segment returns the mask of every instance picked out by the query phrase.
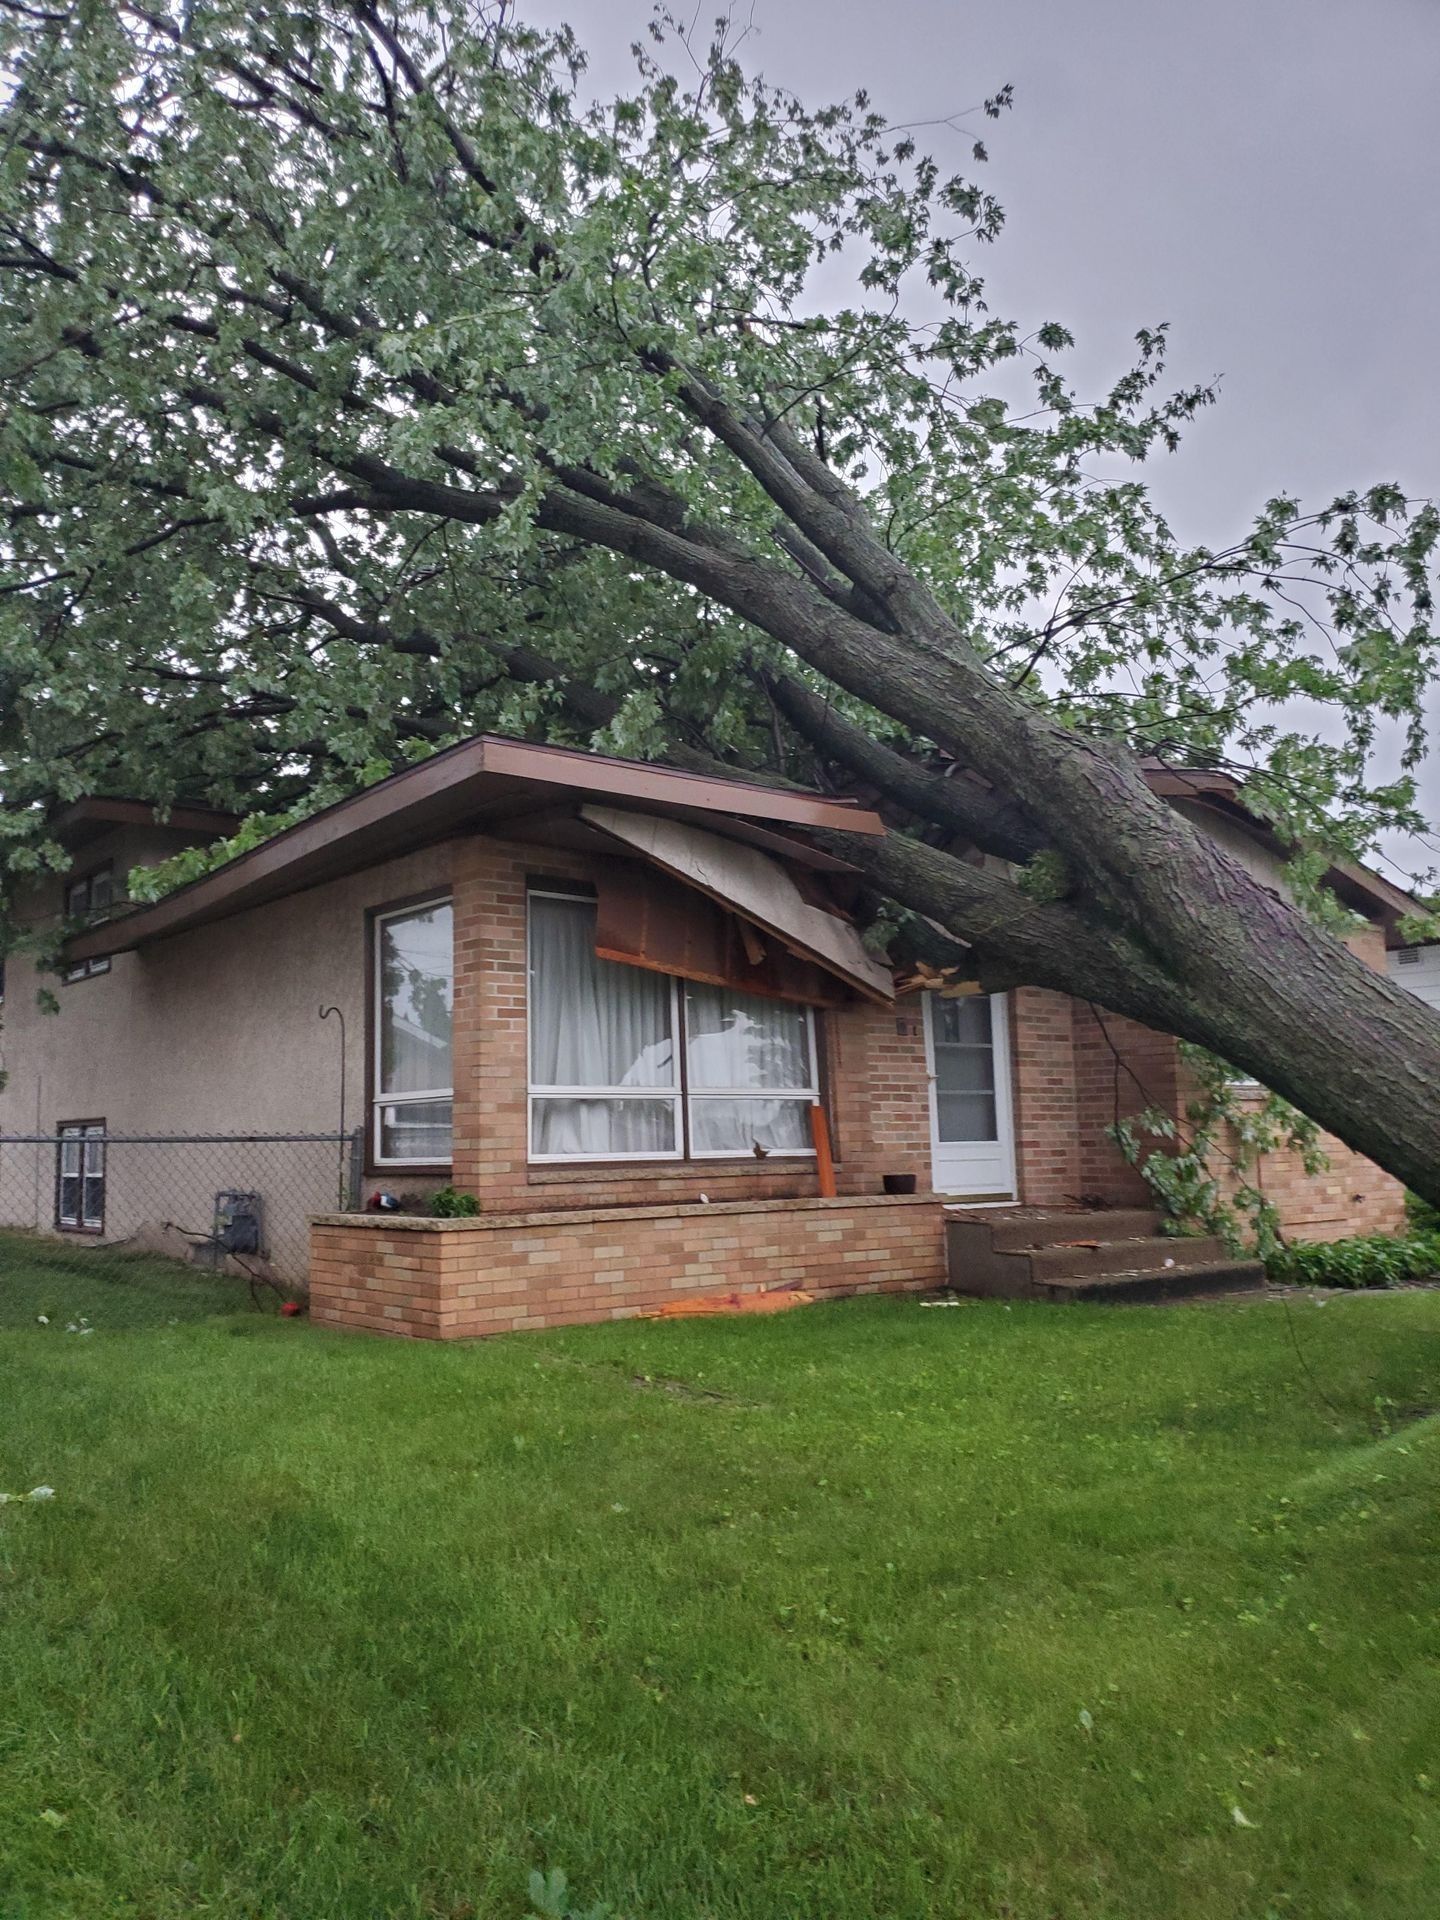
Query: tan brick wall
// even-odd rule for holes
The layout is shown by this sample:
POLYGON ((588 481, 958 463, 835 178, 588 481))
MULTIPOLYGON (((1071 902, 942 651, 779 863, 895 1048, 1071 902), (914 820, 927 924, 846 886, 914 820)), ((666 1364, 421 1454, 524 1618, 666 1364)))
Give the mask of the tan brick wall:
POLYGON ((1064 1206, 1080 1192, 1080 1161, 1076 1114, 1075 1059, 1072 1020, 1075 1003, 1066 996, 1043 989, 1026 987, 1010 995, 1012 1073, 1019 1200, 1031 1206, 1064 1206))
POLYGON ((1138 1172, 1131 1168, 1107 1131, 1118 1119, 1132 1118, 1152 1106, 1174 1113, 1179 1107, 1178 1055, 1176 1039, 1122 1016, 1076 1001, 1073 1022, 1076 1063, 1076 1108, 1082 1194, 1122 1206, 1152 1206, 1152 1193, 1138 1172))
POLYGON ((721 1291, 753 1292, 792 1282, 810 1293, 837 1295, 932 1288, 943 1279, 942 1207, 936 1199, 868 1199, 628 1208, 598 1208, 505 1215, 474 1221, 362 1220, 342 1215, 319 1218, 312 1227, 310 1309, 317 1324, 440 1339, 626 1318, 680 1299, 721 1291))
MULTIPOLYGON (((615 1206, 681 1201, 815 1197, 814 1161, 745 1159, 529 1165, 527 1132, 526 881, 591 880, 597 864, 593 858, 477 836, 455 844, 453 879, 455 928, 455 1184, 478 1195, 488 1210, 532 1209, 538 1205, 615 1206)), ((822 1014, 819 1029, 825 1097, 831 1122, 840 1192, 876 1194, 885 1171, 915 1172, 923 1189, 930 1177, 928 1101, 920 1004, 914 999, 897 1007, 858 1003, 822 1014)))
MULTIPOLYGON (((1306 1175, 1299 1153, 1282 1151, 1262 1156, 1251 1179, 1276 1206, 1285 1233, 1301 1240, 1329 1240, 1362 1233, 1402 1231, 1405 1225, 1403 1184, 1329 1134, 1321 1132, 1320 1145, 1329 1160, 1328 1168, 1315 1176, 1306 1175)), ((1379 971, 1387 968, 1383 929, 1369 925, 1350 934, 1345 941, 1354 953, 1379 971)), ((1232 1177, 1222 1176, 1222 1187, 1232 1191, 1236 1182, 1232 1177)))
MULTIPOLYGON (((1306 1174, 1299 1153, 1284 1150, 1261 1156, 1250 1178, 1277 1208, 1285 1234, 1300 1240, 1331 1240, 1362 1233, 1404 1231, 1404 1185, 1328 1133, 1321 1132, 1320 1143, 1330 1165, 1314 1177, 1306 1174)), ((1222 1172, 1221 1188, 1232 1193, 1237 1181, 1222 1172)))
MULTIPOLYGON (((1082 1194, 1116 1205, 1152 1205, 1151 1192, 1106 1132, 1117 1117, 1132 1117, 1152 1104, 1179 1116, 1196 1089, 1181 1063, 1175 1039, 1129 1019, 1047 991, 1027 988, 1011 995, 1020 1199, 1030 1205, 1061 1205, 1082 1194)), ((1361 1232, 1394 1231, 1403 1226, 1403 1189, 1399 1182, 1327 1134, 1321 1141, 1331 1163, 1327 1172, 1307 1177, 1298 1153, 1265 1155, 1255 1180, 1276 1203, 1285 1230, 1301 1238, 1333 1238, 1361 1232)), ((1386 965, 1382 930, 1367 926, 1351 936, 1346 944, 1375 967, 1386 965)), ((1222 1187, 1232 1191, 1236 1183, 1220 1163, 1222 1187)))

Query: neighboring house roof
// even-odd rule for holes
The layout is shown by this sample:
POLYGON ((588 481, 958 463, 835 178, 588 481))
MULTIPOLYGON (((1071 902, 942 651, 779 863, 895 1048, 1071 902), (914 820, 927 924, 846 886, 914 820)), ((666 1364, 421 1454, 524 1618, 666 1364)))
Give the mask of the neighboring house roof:
POLYGON ((151 802, 127 798, 86 796, 59 810, 48 822, 49 830, 69 851, 77 851, 115 828, 127 826, 166 827, 185 834, 223 838, 235 833, 243 817, 231 811, 195 805, 176 805, 167 811, 151 802))
MULTIPOLYGON (((844 861, 805 842, 806 828, 830 828, 870 836, 885 832, 879 816, 853 801, 492 736, 479 736, 442 751, 307 818, 161 899, 88 929, 68 943, 72 962, 124 952, 279 899, 464 831, 487 831, 577 851, 615 850, 616 839, 582 817, 586 802, 689 824, 811 871, 828 890, 854 877, 844 861)), ((878 970, 835 900, 835 941, 817 961, 872 996, 879 989, 878 970)))
MULTIPOLYGON (((1147 783, 1160 797, 1191 804, 1198 811, 1209 811, 1244 828, 1248 835, 1277 859, 1288 859, 1292 850, 1277 832, 1245 804, 1243 783, 1230 773, 1209 769, 1176 769, 1148 763, 1144 770, 1147 783)), ((1345 906, 1382 925, 1389 945, 1401 944, 1397 928, 1401 919, 1425 910, 1423 901, 1358 861, 1338 860, 1326 871, 1326 883, 1345 906)))

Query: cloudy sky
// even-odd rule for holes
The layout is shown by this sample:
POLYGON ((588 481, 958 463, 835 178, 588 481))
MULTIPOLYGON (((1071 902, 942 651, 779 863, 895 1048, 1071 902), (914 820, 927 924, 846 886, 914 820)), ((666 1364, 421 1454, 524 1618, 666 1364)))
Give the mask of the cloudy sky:
MULTIPOLYGON (((1120 369, 1137 326, 1170 321, 1175 380, 1221 377, 1223 402, 1192 427, 1183 452, 1150 475, 1181 536, 1216 541, 1235 535, 1267 496, 1286 489, 1315 504, 1344 487, 1393 477, 1414 493, 1440 494, 1440 0, 976 0, 755 0, 747 61, 814 102, 865 87, 892 122, 944 121, 1012 82, 1017 104, 997 126, 971 115, 992 156, 984 180, 1007 208, 1007 233, 984 259, 997 310, 1030 321, 1059 318, 1078 335, 1071 366, 1084 387, 1120 369)), ((529 17, 570 21, 591 54, 591 79, 600 93, 628 84, 629 46, 650 19, 649 0, 524 0, 529 17)), ((960 164, 968 143, 940 126, 919 135, 960 164)), ((1431 817, 1440 821, 1440 757, 1433 757, 1426 792, 1431 817)))

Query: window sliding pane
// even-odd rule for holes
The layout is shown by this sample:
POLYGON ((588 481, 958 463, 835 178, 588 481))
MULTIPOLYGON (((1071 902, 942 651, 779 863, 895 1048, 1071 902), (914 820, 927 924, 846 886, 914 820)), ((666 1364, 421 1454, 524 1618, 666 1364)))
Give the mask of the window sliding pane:
POLYGON ((988 996, 969 995, 955 998, 938 997, 933 1001, 934 1038, 937 1045, 958 1044, 990 1046, 992 1033, 991 1003, 988 996))
POLYGON ((937 1093, 937 1113, 939 1136, 943 1142, 990 1141, 998 1139, 995 1095, 988 1092, 963 1093, 942 1091, 937 1093))
POLYGON ((80 1193, 81 1184, 79 1176, 62 1174, 60 1184, 58 1214, 60 1224, 74 1226, 79 1225, 80 1193))
MULTIPOLYGON (((594 951, 596 909, 591 902, 532 896, 530 904, 529 1010, 531 1081, 533 1088, 670 1088, 676 1084, 676 1057, 672 1031, 672 987, 668 978, 645 969, 599 960, 594 951)), ((538 1145, 535 1152, 566 1151, 538 1145)))
POLYGON ((808 1152, 813 1149, 809 1115, 811 1103, 808 1097, 800 1099, 729 1099, 698 1095, 690 1102, 691 1148, 695 1154, 744 1154, 753 1151, 757 1144, 769 1152, 808 1152))
POLYGON ((413 913, 383 919, 379 931, 380 1094, 393 1094, 448 1090, 452 1084, 453 920, 451 905, 445 901, 413 913))
POLYGON ((532 1108, 532 1155, 556 1157, 595 1157, 641 1155, 673 1155, 678 1148, 675 1099, 600 1098, 535 1098, 532 1108))
POLYGON ((686 990, 687 1063, 690 1085, 696 1089, 811 1089, 812 1073, 809 1017, 805 1008, 720 987, 688 983, 686 990))
POLYGON ((383 1161, 444 1162, 452 1157, 452 1100, 442 1099, 380 1105, 379 1158, 383 1161))
POLYGON ((935 1064, 937 1085, 941 1093, 964 1093, 991 1092, 994 1088, 994 1056, 991 1047, 936 1045, 935 1064))
POLYGON ((82 1184, 82 1223, 86 1226, 98 1228, 103 1225, 104 1211, 104 1173, 92 1174, 87 1172, 82 1184))

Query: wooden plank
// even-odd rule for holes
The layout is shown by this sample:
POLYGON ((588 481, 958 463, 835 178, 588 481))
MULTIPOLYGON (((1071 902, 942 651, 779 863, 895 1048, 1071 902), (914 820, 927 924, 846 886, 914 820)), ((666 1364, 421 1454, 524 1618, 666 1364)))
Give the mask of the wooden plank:
POLYGON ((808 902, 785 867, 771 855, 670 818, 588 804, 581 807, 581 817, 642 855, 654 865, 779 939, 794 953, 821 966, 870 999, 886 1004, 893 1002, 894 990, 889 968, 880 964, 866 949, 852 924, 808 902))
POLYGON ((816 1169, 819 1195, 823 1198, 836 1198, 837 1194, 827 1113, 818 1101, 810 1107, 811 1134, 816 1156, 816 1169))

